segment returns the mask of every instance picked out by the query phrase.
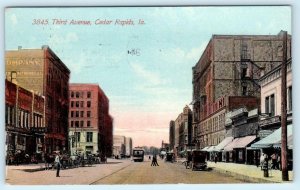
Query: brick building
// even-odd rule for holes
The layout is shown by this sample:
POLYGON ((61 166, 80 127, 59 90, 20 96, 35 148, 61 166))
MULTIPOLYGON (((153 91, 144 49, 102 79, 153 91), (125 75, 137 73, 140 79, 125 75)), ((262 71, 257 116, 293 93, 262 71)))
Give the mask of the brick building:
POLYGON ((187 106, 185 106, 182 113, 180 113, 175 121, 175 144, 176 152, 180 154, 181 153, 187 150, 188 146, 190 146, 192 142, 192 113, 191 109, 187 106))
POLYGON ((169 126, 169 144, 170 150, 171 152, 174 148, 175 144, 175 121, 171 120, 169 126))
POLYGON ((47 46, 44 46, 40 49, 23 49, 20 47, 16 50, 6 51, 5 55, 6 71, 6 79, 28 90, 32 91, 45 97, 45 152, 51 153, 55 150, 65 150, 68 146, 67 132, 68 122, 68 86, 70 71, 54 52, 47 46))
POLYGON ((98 84, 76 84, 74 83, 69 85, 69 136, 71 141, 70 146, 71 154, 73 154, 77 151, 84 152, 99 153, 103 155, 110 156, 112 151, 112 118, 109 114, 109 101, 105 94, 99 86, 98 84))
POLYGON ((38 95, 19 86, 5 79, 5 120, 6 142, 6 146, 7 156, 14 154, 17 151, 21 151, 25 154, 33 155, 37 153, 42 153, 44 149, 45 125, 45 101, 43 96, 38 95))
MULTIPOLYGON (((225 136, 225 112, 238 108, 236 104, 240 104, 240 106, 245 106, 249 109, 254 109, 255 107, 259 107, 260 87, 258 80, 263 72, 267 72, 278 66, 281 62, 282 50, 282 39, 277 35, 213 35, 202 55, 197 63, 193 68, 193 127, 195 131, 195 137, 199 143, 199 146, 202 148, 208 145, 217 145, 225 136), (248 98, 250 102, 247 106, 248 98)), ((288 50, 288 58, 290 55, 290 39, 289 37, 288 50)))

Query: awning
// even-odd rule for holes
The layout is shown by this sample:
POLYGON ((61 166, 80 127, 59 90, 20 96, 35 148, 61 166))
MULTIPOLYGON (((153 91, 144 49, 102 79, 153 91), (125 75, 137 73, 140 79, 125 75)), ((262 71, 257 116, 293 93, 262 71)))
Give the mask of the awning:
POLYGON ((226 145, 233 141, 233 137, 226 137, 223 141, 216 146, 215 147, 214 151, 222 151, 226 145))
POLYGON ((256 139, 256 136, 254 135, 250 136, 247 136, 239 138, 234 139, 233 141, 226 146, 224 148, 225 151, 231 151, 235 148, 245 148, 252 142, 256 139))
MULTIPOLYGON (((291 135, 287 137, 287 143, 288 149, 293 149, 293 135, 291 135)), ((281 140, 279 141, 275 144, 272 146, 275 148, 281 148, 281 140)))
POLYGON ((207 152, 211 152, 215 151, 215 146, 212 146, 208 148, 207 151, 207 152))
POLYGON ((203 151, 207 151, 210 147, 211 146, 208 146, 202 149, 201 150, 203 151))
MULTIPOLYGON (((255 143, 251 145, 251 148, 268 148, 272 147, 276 144, 280 144, 280 148, 281 146, 281 127, 266 137, 255 143)), ((287 137, 292 136, 292 125, 288 125, 287 128, 287 137)), ((292 145, 292 139, 290 143, 291 147, 292 145)))

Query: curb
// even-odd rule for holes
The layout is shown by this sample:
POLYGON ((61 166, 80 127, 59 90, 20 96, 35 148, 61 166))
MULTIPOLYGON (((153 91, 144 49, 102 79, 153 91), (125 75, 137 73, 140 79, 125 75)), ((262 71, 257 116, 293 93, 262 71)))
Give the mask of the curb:
POLYGON ((230 171, 223 169, 218 168, 214 168, 213 171, 214 171, 221 174, 228 175, 229 175, 236 178, 237 179, 247 182, 260 183, 281 183, 279 182, 270 180, 261 178, 258 178, 252 177, 238 173, 230 171))

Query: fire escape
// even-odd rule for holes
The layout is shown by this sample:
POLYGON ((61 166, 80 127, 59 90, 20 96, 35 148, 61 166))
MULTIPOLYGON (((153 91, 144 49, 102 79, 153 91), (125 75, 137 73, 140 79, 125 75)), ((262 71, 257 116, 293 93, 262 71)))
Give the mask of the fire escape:
POLYGON ((241 60, 240 64, 241 78, 240 82, 241 88, 242 93, 241 91, 242 96, 254 96, 256 92, 260 91, 260 85, 258 82, 259 76, 260 78, 260 72, 265 69, 254 62, 251 60, 251 56, 248 49, 248 45, 245 40, 241 40, 241 60), (249 85, 249 84, 253 84, 253 88, 251 89, 249 85))

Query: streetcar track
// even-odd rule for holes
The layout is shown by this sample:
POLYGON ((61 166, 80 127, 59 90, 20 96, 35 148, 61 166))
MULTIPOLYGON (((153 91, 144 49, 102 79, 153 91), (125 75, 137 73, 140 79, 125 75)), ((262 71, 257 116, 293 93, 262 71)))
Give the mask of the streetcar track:
POLYGON ((114 174, 119 172, 132 165, 133 164, 128 164, 130 165, 125 166, 122 168, 110 174, 103 177, 101 177, 101 178, 96 180, 91 183, 88 184, 90 185, 95 185, 97 182, 102 180, 110 176, 114 175, 114 174))

